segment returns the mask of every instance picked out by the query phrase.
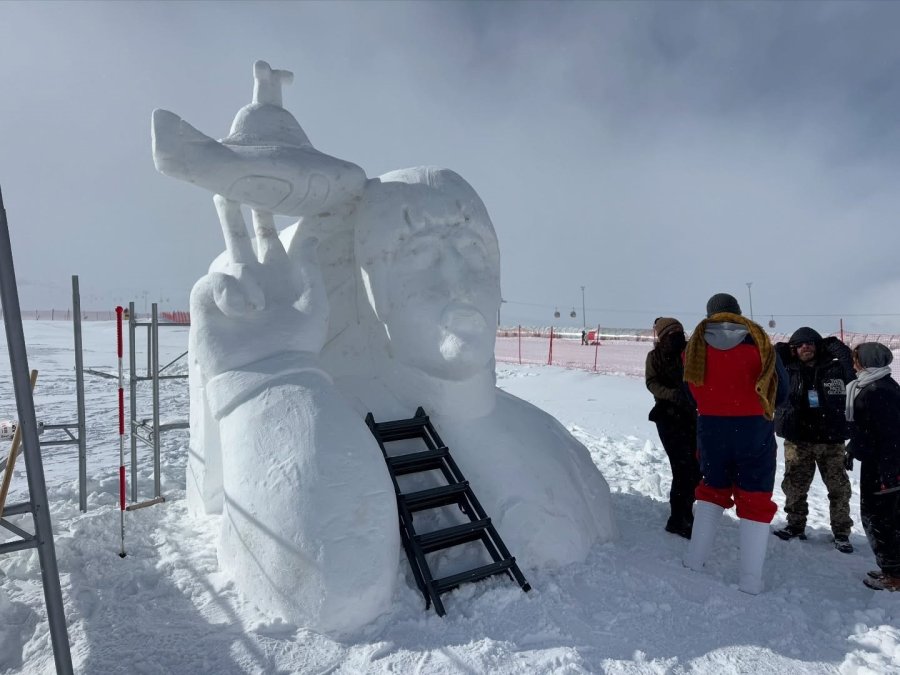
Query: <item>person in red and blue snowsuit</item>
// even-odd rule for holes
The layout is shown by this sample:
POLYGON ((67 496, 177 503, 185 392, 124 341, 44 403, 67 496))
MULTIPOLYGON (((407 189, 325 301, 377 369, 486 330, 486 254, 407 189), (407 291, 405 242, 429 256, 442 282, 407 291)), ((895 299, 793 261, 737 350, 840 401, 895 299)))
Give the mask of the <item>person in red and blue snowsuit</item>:
POLYGON ((770 524, 778 507, 772 499, 775 478, 777 445, 774 430, 774 409, 788 397, 788 375, 762 327, 742 316, 738 301, 727 293, 713 295, 707 304, 707 318, 696 327, 685 352, 685 379, 697 404, 698 418, 697 445, 703 478, 697 487, 692 538, 684 564, 695 570, 702 568, 711 549, 717 527, 724 509, 735 506, 740 523, 740 590, 754 595, 762 591, 762 573, 770 524))

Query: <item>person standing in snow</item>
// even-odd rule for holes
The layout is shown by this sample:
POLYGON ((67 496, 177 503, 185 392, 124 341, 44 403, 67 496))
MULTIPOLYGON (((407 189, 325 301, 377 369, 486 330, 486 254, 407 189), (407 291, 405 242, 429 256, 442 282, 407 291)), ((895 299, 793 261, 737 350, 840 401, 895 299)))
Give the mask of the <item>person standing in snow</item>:
POLYGON ((719 292, 707 302, 707 318, 698 324, 685 350, 684 377, 697 404, 698 418, 697 438, 702 478, 697 488, 692 535, 684 561, 689 569, 700 570, 708 558, 724 509, 735 505, 740 524, 740 591, 755 595, 763 590, 762 576, 770 523, 778 507, 771 499, 775 479, 777 446, 774 431, 774 410, 787 397, 787 374, 762 327, 742 316, 738 301, 731 295, 719 292))
POLYGON ((655 422, 661 442, 669 460, 672 473, 672 482, 669 495, 670 515, 665 527, 666 531, 690 539, 693 520, 694 492, 700 479, 700 473, 696 455, 696 407, 684 387, 682 354, 687 343, 682 323, 673 318, 661 317, 654 322, 655 348, 648 353, 645 368, 645 380, 647 388, 654 396, 655 404, 649 415, 649 420, 655 422))
POLYGON ((891 376, 890 364, 894 358, 892 352, 882 344, 870 342, 861 344, 853 349, 853 363, 859 377, 847 386, 846 417, 850 424, 849 455, 861 461, 860 490, 860 509, 863 526, 880 570, 869 572, 864 581, 865 585, 876 590, 900 591, 900 386, 891 376))
POLYGON ((853 553, 849 537, 853 522, 850 516, 851 485, 844 464, 845 444, 848 434, 845 416, 846 384, 855 379, 850 349, 836 337, 824 338, 811 327, 802 327, 793 333, 789 342, 776 344, 775 349, 785 365, 790 381, 788 400, 776 410, 775 423, 776 434, 785 439, 785 471, 782 486, 785 496, 786 526, 772 533, 784 540, 795 538, 806 539, 805 529, 808 510, 807 495, 817 467, 827 488, 830 507, 830 518, 834 544, 841 553, 853 553))
POLYGON ((587 337, 587 332, 586 330, 582 330, 581 335, 581 345, 588 345, 589 343, 587 337))

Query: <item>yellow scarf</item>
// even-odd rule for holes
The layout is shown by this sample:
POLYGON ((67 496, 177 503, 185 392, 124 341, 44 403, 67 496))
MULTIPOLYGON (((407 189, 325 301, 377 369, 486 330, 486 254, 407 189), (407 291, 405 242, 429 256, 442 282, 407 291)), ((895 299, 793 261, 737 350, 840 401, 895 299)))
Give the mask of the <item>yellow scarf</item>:
POLYGON ((762 369, 759 377, 756 382, 755 390, 763 408, 765 417, 770 420, 774 418, 775 400, 777 388, 777 377, 775 367, 775 352, 768 336, 761 326, 740 315, 724 312, 713 315, 699 323, 693 332, 685 350, 684 373, 684 381, 702 387, 705 378, 706 352, 705 329, 709 323, 729 322, 743 325, 748 331, 760 354, 762 369))

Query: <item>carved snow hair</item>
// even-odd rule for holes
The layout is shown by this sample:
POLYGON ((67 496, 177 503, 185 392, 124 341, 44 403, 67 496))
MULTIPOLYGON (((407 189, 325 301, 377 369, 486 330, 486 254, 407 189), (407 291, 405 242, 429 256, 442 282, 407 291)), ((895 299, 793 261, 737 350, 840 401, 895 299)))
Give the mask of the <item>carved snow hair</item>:
POLYGON ((500 257, 497 237, 486 208, 475 190, 460 176, 451 170, 434 167, 416 167, 387 173, 370 182, 358 216, 355 234, 355 250, 368 300, 380 320, 384 320, 388 305, 386 294, 389 274, 397 253, 411 236, 431 230, 457 228, 478 237, 487 252, 488 264, 499 274, 500 257))

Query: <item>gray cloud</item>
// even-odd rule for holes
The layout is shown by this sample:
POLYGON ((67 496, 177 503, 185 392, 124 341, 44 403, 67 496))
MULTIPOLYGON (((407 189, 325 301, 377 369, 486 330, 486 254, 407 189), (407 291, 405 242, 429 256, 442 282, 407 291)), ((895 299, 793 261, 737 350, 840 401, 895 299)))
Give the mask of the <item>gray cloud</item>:
POLYGON ((417 164, 443 164, 461 173, 482 193, 499 233, 503 262, 504 321, 551 324, 553 308, 581 310, 581 285, 586 285, 587 322, 623 326, 647 325, 658 314, 676 312, 688 323, 697 320, 709 294, 726 289, 744 300, 751 280, 756 318, 774 316, 787 331, 804 322, 830 332, 844 313, 850 328, 900 330, 900 312, 896 230, 900 89, 895 77, 900 51, 896 38, 900 7, 892 3, 0 3, 0 87, 0 172, 20 279, 36 282, 22 288, 23 307, 66 303, 70 274, 79 273, 86 292, 101 302, 163 297, 184 307, 190 287, 223 245, 209 195, 155 173, 149 153, 149 114, 154 107, 170 108, 210 135, 224 135, 235 111, 250 99, 252 61, 260 57, 297 75, 284 98, 318 148, 361 164, 370 175, 417 164))

